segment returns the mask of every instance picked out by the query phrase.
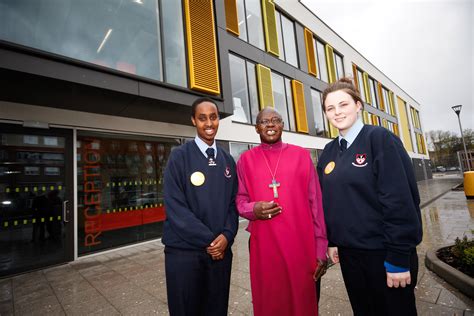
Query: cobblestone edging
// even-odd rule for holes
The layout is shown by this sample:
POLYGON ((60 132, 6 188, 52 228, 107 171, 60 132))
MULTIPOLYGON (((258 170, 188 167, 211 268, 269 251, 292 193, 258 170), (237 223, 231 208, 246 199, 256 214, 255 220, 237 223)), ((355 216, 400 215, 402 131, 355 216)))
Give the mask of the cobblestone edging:
MULTIPOLYGON (((431 249, 426 253, 425 262, 426 267, 438 275, 459 290, 465 294, 469 297, 474 297, 474 279, 447 264, 442 261, 437 257, 436 253, 439 249, 446 248, 442 247, 437 249, 431 249)), ((450 245, 446 247, 452 246, 450 245)))

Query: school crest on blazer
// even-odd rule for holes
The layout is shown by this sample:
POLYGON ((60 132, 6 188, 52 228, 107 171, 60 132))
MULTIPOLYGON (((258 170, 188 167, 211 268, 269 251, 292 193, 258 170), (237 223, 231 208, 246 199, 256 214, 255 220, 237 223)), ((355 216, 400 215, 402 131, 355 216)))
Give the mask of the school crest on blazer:
POLYGON ((356 167, 363 167, 367 166, 368 163, 366 162, 367 156, 368 155, 364 153, 362 154, 359 154, 359 153, 355 155, 355 162, 352 162, 352 165, 356 167))

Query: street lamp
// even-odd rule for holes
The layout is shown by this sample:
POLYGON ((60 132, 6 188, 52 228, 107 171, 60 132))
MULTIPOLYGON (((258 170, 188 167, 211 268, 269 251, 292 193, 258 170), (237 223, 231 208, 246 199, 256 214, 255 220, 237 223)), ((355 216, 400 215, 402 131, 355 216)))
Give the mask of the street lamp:
POLYGON ((456 105, 452 107, 452 108, 457 115, 462 139, 463 143, 466 160, 469 172, 470 170, 471 172, 470 165, 470 160, 468 156, 467 150, 463 134, 460 118, 460 114, 462 107, 462 105, 456 105))

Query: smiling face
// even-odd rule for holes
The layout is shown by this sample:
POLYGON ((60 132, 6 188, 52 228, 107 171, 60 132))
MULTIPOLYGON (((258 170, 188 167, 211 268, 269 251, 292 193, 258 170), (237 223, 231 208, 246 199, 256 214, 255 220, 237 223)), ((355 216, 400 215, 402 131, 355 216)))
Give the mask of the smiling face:
POLYGON ((331 124, 338 129, 341 135, 344 136, 349 129, 351 128, 358 118, 358 114, 362 108, 362 105, 359 101, 355 102, 353 98, 349 94, 342 90, 338 90, 328 94, 325 100, 324 106, 326 115, 331 124))
POLYGON ((284 124, 281 116, 278 112, 272 109, 263 109, 259 114, 257 118, 256 132, 260 135, 261 142, 268 144, 273 144, 281 140, 282 133, 284 124))
POLYGON ((191 117, 192 123, 196 128, 198 136, 201 139, 210 146, 214 143, 214 141, 219 125, 219 116, 218 111, 216 105, 208 101, 204 101, 196 106, 194 117, 191 117))

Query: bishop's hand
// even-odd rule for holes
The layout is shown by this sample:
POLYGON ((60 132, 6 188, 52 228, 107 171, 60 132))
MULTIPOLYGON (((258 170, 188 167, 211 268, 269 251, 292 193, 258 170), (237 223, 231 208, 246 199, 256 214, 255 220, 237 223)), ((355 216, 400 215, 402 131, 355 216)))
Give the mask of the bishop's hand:
POLYGON ((267 202, 263 201, 259 201, 254 204, 253 212, 254 212, 256 218, 262 220, 268 220, 278 215, 282 212, 282 210, 281 206, 277 203, 273 201, 267 202))

